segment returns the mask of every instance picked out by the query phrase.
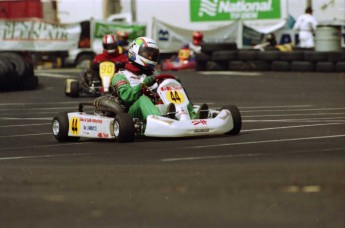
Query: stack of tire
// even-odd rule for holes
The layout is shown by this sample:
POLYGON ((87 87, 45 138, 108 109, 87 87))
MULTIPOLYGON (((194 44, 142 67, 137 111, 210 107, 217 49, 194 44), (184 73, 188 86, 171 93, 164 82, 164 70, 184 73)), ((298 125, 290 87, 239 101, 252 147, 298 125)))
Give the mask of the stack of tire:
POLYGON ((38 78, 34 74, 34 68, 32 63, 24 58, 24 56, 18 53, 12 52, 0 52, 0 91, 26 90, 35 89, 38 85, 38 78))
POLYGON ((311 72, 315 71, 320 72, 345 72, 345 50, 338 51, 320 52, 308 50, 297 50, 286 52, 279 51, 274 49, 263 51, 252 49, 237 49, 236 43, 207 43, 202 45, 201 52, 196 54, 196 59, 197 63, 196 70, 203 71, 203 70, 212 71, 282 71, 288 71, 311 72))

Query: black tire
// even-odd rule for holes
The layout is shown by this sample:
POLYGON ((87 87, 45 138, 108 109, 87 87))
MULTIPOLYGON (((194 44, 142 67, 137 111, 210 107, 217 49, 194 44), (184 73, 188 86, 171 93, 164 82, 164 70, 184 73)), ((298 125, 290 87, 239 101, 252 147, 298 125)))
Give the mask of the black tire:
POLYGON ((20 77, 24 76, 26 72, 26 66, 24 58, 18 54, 11 52, 2 52, 0 53, 0 57, 1 57, 9 61, 14 67, 14 69, 17 75, 20 77))
POLYGON ((343 62, 337 62, 336 65, 336 72, 345 72, 345 61, 341 61, 343 62))
POLYGON ((210 71, 223 71, 228 70, 227 62, 223 63, 225 62, 218 62, 212 61, 208 61, 206 67, 207 70, 210 71))
POLYGON ((216 51, 212 53, 212 60, 215 61, 226 61, 237 60, 237 51, 235 50, 231 50, 229 51, 216 51))
POLYGON ((257 59, 257 55, 259 51, 255 50, 239 50, 238 53, 238 60, 242 61, 255 60, 257 59))
POLYGON ((317 62, 316 65, 316 71, 319 72, 334 72, 335 70, 335 66, 333 62, 325 61, 321 61, 323 62, 317 62))
POLYGON ((81 138, 79 137, 74 137, 68 136, 69 126, 69 122, 67 112, 62 112, 57 114, 57 116, 53 118, 52 125, 52 131, 55 138, 60 142, 72 142, 77 141, 81 138))
POLYGON ((79 97, 80 89, 79 82, 77 81, 71 81, 70 84, 70 93, 69 95, 74 98, 79 97))
POLYGON ((215 51, 230 50, 237 50, 237 44, 234 42, 228 42, 226 43, 205 43, 201 45, 201 51, 204 53, 211 53, 215 51))
POLYGON ((114 131, 115 139, 120 143, 130 142, 134 141, 135 133, 135 129, 133 119, 128 113, 120 113, 116 115, 114 121, 114 131))
POLYGON ((280 52, 280 55, 279 60, 286 61, 302 61, 304 58, 304 51, 293 51, 289 52, 280 52))
POLYGON ((265 51, 261 52, 261 51, 257 53, 257 58, 258 60, 269 61, 274 61, 279 59, 280 53, 279 51, 269 50, 271 51, 265 51))
POLYGON ((244 61, 230 61, 228 67, 229 70, 234 71, 247 71, 251 69, 250 64, 249 66, 248 62, 244 61))
POLYGON ((291 64, 291 71, 306 72, 310 72, 315 71, 315 64, 313 62, 307 61, 292 61, 291 64))
POLYGON ((32 90, 37 88, 38 86, 38 77, 34 76, 30 76, 32 77, 26 77, 22 78, 21 82, 20 87, 22 90, 32 90))
POLYGON ((345 52, 343 51, 331 51, 327 53, 328 55, 328 61, 335 62, 345 61, 345 52))
POLYGON ((274 71, 290 71, 291 69, 290 63, 286 61, 273 61, 271 64, 271 70, 274 71))
POLYGON ((196 52, 195 57, 196 62, 206 62, 210 60, 211 60, 211 56, 205 53, 197 53, 196 52))
POLYGON ((207 69, 207 62, 198 62, 197 61, 195 70, 198 71, 206 71, 207 69))
POLYGON ((304 54, 304 60, 307 61, 315 62, 320 61, 327 61, 328 57, 328 56, 327 52, 321 52, 309 51, 305 51, 304 54))
POLYGON ((240 112, 237 106, 233 105, 222 106, 221 110, 225 110, 223 109, 229 110, 232 116, 233 121, 233 125, 234 125, 233 129, 228 132, 227 132, 224 134, 231 135, 237 135, 241 131, 242 125, 242 121, 240 112))
POLYGON ((267 61, 255 60, 257 61, 249 61, 247 62, 252 71, 269 71, 271 70, 271 66, 269 62, 267 61))

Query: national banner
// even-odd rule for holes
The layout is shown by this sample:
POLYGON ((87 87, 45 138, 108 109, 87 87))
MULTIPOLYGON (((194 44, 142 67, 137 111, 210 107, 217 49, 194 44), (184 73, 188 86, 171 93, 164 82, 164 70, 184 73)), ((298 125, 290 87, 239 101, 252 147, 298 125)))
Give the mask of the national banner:
POLYGON ((280 0, 190 0, 190 14, 192 22, 213 21, 224 21, 241 19, 242 20, 274 19, 281 19, 281 9, 280 0))

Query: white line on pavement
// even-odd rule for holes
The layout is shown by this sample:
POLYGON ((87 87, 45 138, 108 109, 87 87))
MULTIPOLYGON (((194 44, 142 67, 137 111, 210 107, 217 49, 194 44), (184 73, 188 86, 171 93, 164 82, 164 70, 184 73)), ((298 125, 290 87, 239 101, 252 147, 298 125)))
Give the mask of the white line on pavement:
POLYGON ((284 129, 295 128, 310 127, 330 125, 342 125, 345 123, 326 123, 324 124, 319 124, 303 125, 287 126, 280 127, 264 128, 255 129, 245 130, 241 130, 241 132, 249 132, 262 131, 271 130, 284 129))
MULTIPOLYGON (((214 159, 233 158, 238 158, 253 157, 272 156, 277 155, 277 153, 254 153, 256 154, 250 153, 246 153, 248 154, 242 154, 222 155, 205 156, 191 157, 172 158, 162 159, 159 161, 166 162, 173 162, 184 161, 203 160, 214 159)), ((344 151, 345 149, 344 147, 340 148, 335 148, 323 149, 317 150, 317 152, 321 152, 338 151, 344 151)), ((291 154, 296 154, 310 152, 310 150, 307 150, 303 151, 296 151, 284 153, 284 155, 291 154)))
POLYGON ((282 139, 271 140, 255 141, 247 142, 231 143, 219 144, 207 145, 199 146, 185 147, 185 149, 197 149, 201 148, 220 147, 224 146, 243 145, 255 144, 270 143, 283 142, 294 141, 313 140, 325 139, 334 138, 345 137, 345 135, 332 135, 328 136, 324 136, 308 137, 300 138, 282 139))
POLYGON ((35 126, 50 125, 53 123, 42 123, 40 124, 28 124, 16 125, 12 125, 0 126, 0 128, 5 128, 20 127, 24 127, 35 126))

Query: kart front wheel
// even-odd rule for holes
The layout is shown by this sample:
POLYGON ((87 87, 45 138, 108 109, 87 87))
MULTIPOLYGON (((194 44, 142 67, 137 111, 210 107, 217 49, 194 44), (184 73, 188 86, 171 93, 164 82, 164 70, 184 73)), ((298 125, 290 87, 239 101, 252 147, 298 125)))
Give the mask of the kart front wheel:
POLYGON ((52 131, 55 138, 60 142, 69 142, 78 141, 79 139, 79 137, 72 137, 68 136, 69 126, 69 122, 67 114, 67 112, 62 112, 57 115, 57 116, 53 118, 52 125, 52 131))
POLYGON ((135 133, 135 129, 133 120, 129 113, 119 113, 115 116, 114 123, 114 131, 115 139, 120 143, 128 142, 132 142, 134 139, 135 133))
POLYGON ((239 134, 240 131, 242 126, 242 121, 240 112, 237 106, 233 105, 222 106, 221 110, 225 110, 223 109, 229 110, 232 116, 233 121, 233 125, 234 125, 233 129, 225 133, 225 134, 230 135, 235 135, 239 134))

